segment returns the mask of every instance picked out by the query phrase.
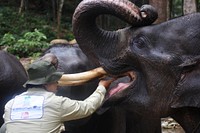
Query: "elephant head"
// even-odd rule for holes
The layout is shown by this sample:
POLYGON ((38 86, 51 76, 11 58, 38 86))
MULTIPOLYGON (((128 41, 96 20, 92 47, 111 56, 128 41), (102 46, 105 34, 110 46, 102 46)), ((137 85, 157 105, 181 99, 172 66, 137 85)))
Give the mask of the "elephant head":
MULTIPOLYGON (((152 24, 158 16, 154 8, 149 5, 146 5, 139 8, 135 5, 127 0, 83 0, 77 7, 73 16, 73 29, 75 37, 81 48, 86 55, 104 68, 104 70, 112 76, 117 76, 132 72, 134 76, 131 76, 130 83, 120 83, 117 88, 113 89, 108 92, 107 105, 116 104, 126 107, 127 110, 140 114, 146 117, 160 117, 173 116, 175 119, 178 113, 174 113, 179 109, 186 108, 190 111, 193 108, 200 108, 200 90, 199 73, 200 33, 200 14, 196 13, 170 20, 166 22, 158 24, 152 24), (113 15, 125 21, 130 24, 130 26, 116 31, 107 31, 99 27, 95 22, 97 17, 102 14, 108 14, 113 15)), ((200 119, 198 116, 198 120, 193 121, 195 126, 200 119)), ((179 117, 177 120, 181 123, 185 123, 179 117)), ((182 113, 183 119, 186 118, 184 113, 182 113)), ((186 129, 184 130, 188 131, 191 129, 186 129)), ((191 121, 193 118, 191 115, 191 121)))

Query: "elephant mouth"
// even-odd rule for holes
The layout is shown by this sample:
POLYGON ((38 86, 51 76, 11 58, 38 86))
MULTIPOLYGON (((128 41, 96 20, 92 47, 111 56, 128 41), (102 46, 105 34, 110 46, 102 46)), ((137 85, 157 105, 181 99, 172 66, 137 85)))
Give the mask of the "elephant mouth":
POLYGON ((107 93, 105 99, 106 100, 110 99, 112 97, 118 97, 122 96, 123 98, 123 94, 122 94, 125 90, 129 90, 134 87, 132 87, 136 80, 136 75, 134 71, 130 71, 123 74, 116 75, 112 75, 112 76, 105 71, 102 67, 101 67, 85 72, 73 74, 64 74, 58 82, 60 86, 73 85, 80 85, 90 81, 97 78, 101 78, 107 75, 109 75, 112 77, 116 78, 117 79, 113 82, 112 83, 107 91, 107 93))
POLYGON ((125 72, 127 73, 121 75, 117 77, 117 80, 113 82, 107 92, 106 99, 108 100, 109 98, 122 95, 122 93, 126 90, 128 90, 133 87, 129 87, 131 86, 135 83, 136 77, 136 76, 135 72, 131 71, 128 72, 125 72))

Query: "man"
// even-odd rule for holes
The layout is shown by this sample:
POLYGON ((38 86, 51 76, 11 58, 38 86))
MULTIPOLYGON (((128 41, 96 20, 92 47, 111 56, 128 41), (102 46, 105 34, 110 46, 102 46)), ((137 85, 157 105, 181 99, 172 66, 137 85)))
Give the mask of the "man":
POLYGON ((63 122, 66 121, 78 119, 86 117, 94 113, 97 108, 101 105, 104 98, 106 91, 106 87, 107 89, 113 80, 114 79, 108 80, 101 80, 95 92, 83 101, 73 100, 66 97, 56 96, 55 93, 57 90, 57 82, 61 77, 63 73, 61 72, 56 72, 56 67, 51 61, 47 60, 40 60, 35 62, 30 65, 27 71, 29 76, 29 79, 26 84, 27 91, 17 96, 9 101, 5 106, 5 110, 4 117, 6 129, 6 133, 61 133, 64 129, 63 122))

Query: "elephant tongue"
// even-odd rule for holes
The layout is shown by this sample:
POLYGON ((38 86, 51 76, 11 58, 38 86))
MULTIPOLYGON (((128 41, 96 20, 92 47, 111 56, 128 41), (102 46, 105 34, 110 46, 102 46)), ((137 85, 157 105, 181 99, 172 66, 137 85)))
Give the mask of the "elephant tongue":
POLYGON ((116 87, 112 88, 108 93, 109 97, 120 91, 121 91, 127 88, 130 84, 131 83, 119 83, 116 87))

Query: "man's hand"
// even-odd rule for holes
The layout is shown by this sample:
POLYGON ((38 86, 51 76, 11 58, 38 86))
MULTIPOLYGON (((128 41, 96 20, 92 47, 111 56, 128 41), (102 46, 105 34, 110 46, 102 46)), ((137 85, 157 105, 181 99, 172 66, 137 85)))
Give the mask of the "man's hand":
POLYGON ((111 83, 115 80, 117 79, 114 78, 104 78, 100 80, 99 85, 103 85, 106 89, 108 89, 111 83))

